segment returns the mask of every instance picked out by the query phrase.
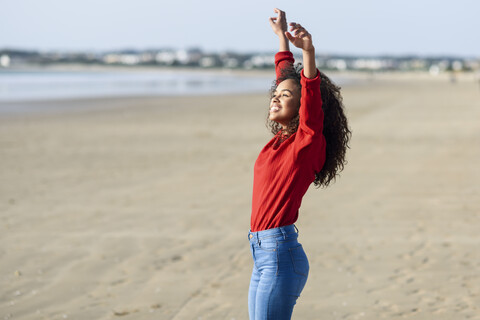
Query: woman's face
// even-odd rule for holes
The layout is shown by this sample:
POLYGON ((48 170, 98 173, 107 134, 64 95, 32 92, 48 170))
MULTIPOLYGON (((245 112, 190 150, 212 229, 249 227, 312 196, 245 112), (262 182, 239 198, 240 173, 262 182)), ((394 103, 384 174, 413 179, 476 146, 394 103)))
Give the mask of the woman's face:
POLYGON ((293 117, 297 115, 300 104, 300 91, 295 81, 291 79, 288 79, 281 82, 277 87, 273 94, 270 102, 269 119, 279 123, 285 128, 293 117))

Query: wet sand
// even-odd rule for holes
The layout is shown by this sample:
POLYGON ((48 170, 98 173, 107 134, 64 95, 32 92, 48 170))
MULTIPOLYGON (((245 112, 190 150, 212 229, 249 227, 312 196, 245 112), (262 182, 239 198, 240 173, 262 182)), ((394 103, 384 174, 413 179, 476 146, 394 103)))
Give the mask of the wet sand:
MULTIPOLYGON (((231 95, 204 97, 105 99, 49 102, 52 112, 0 116, 0 317, 6 319, 247 319, 247 292, 252 263, 247 238, 249 223, 253 164, 259 151, 270 137, 264 125, 268 96, 263 95, 231 95)), ((353 133, 348 165, 337 182, 327 189, 311 188, 304 199, 298 223, 300 239, 310 260, 310 277, 294 312, 294 319, 480 319, 480 182, 480 147, 480 90, 472 75, 461 76, 456 83, 450 83, 447 77, 389 75, 376 75, 361 83, 344 87, 343 94, 353 133)))

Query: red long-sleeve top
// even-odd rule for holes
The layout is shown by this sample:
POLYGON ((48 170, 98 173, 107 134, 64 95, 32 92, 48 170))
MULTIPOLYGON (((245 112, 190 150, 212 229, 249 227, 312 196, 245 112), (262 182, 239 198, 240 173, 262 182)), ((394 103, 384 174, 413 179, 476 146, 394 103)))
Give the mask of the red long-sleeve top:
MULTIPOLYGON (((254 172, 253 192, 251 222, 251 231, 253 232, 294 224, 298 218, 298 213, 302 199, 309 186, 315 179, 315 174, 321 170, 324 164, 326 143, 323 133, 323 117, 322 102, 320 90, 320 78, 318 70, 316 78, 310 79, 305 77, 302 69, 301 76, 301 97, 299 113, 299 124, 298 131, 279 144, 280 133, 273 137, 261 151, 255 163, 254 172)), ((283 51, 275 54, 275 67, 278 80, 282 69, 293 65, 294 61, 292 53, 288 51, 283 51)))

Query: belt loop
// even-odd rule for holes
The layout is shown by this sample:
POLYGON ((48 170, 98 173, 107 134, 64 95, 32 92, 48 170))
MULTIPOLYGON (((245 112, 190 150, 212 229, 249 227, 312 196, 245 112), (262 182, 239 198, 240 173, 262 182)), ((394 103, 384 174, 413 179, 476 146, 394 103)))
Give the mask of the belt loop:
POLYGON ((297 235, 299 234, 299 231, 295 224, 293 225, 296 231, 297 235))
POLYGON ((283 235, 285 241, 287 238, 287 234, 285 230, 284 231, 284 227, 280 227, 280 229, 283 235))

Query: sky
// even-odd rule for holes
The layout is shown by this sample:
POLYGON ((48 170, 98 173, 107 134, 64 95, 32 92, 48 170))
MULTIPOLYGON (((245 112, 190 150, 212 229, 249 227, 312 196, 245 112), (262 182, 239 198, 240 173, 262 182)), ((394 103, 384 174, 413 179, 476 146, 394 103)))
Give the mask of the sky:
POLYGON ((99 51, 126 49, 171 48, 180 49, 197 47, 207 52, 235 51, 240 52, 272 52, 278 48, 278 42, 269 25, 268 18, 275 15, 272 8, 277 7, 287 12, 287 21, 301 23, 312 34, 317 54, 401 55, 405 54, 426 55, 452 55, 468 57, 480 57, 480 43, 478 34, 480 30, 480 0, 389 0, 309 0, 254 0, 233 1, 225 0, 138 0, 132 1, 114 0, 0 0, 0 49, 11 48, 47 51, 63 50, 70 51, 99 51))

